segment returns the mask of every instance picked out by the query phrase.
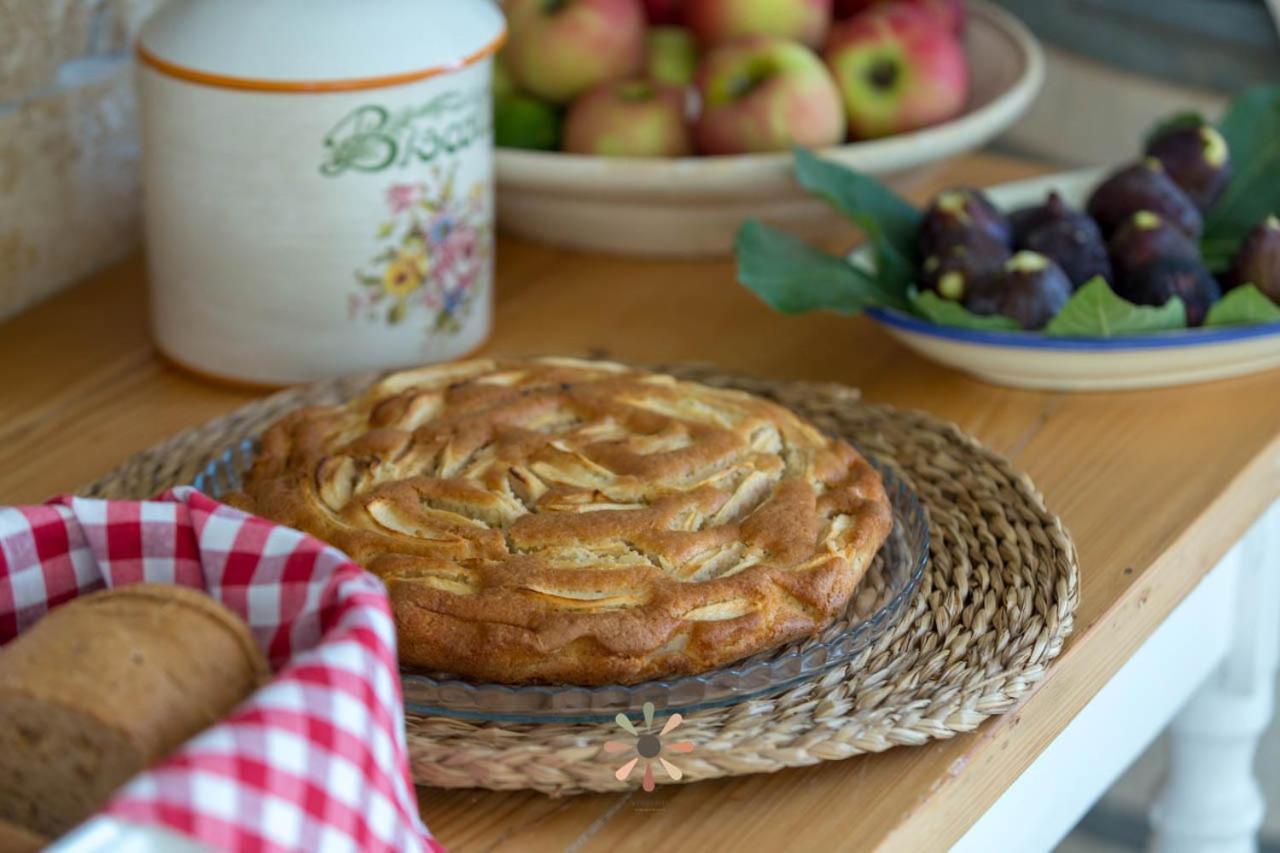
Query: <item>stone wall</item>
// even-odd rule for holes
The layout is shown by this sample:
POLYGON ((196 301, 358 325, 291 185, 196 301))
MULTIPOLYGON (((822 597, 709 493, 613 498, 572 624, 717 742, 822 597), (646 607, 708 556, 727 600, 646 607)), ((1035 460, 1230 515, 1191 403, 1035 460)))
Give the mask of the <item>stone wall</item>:
POLYGON ((136 119, 130 46, 135 29, 164 0, 0 0, 0 319, 10 315, 128 254, 137 247, 140 237, 136 119))

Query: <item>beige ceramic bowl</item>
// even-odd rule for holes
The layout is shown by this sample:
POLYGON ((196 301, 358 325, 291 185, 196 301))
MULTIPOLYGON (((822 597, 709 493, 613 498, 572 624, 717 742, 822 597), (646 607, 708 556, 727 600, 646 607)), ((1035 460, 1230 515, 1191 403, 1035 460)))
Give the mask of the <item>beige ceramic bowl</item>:
MULTIPOLYGON (((506 232, 571 248, 646 255, 693 256, 729 253, 735 232, 744 219, 754 217, 814 238, 846 226, 821 202, 803 193, 791 178, 791 153, 650 160, 627 160, 499 148, 496 159, 499 224, 506 232)), ((1028 30, 1012 16, 984 0, 972 0, 965 42, 973 76, 969 109, 956 119, 915 133, 840 146, 823 152, 827 157, 900 185, 922 166, 983 145, 1015 121, 1033 101, 1044 79, 1042 48, 1028 30)))

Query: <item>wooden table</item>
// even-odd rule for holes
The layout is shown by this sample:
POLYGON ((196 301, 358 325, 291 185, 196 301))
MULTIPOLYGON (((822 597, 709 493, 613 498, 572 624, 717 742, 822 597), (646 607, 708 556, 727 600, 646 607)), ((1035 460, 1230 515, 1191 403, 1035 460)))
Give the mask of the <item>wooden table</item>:
MULTIPOLYGON (((1078 542, 1084 581, 1075 634, 1047 679, 1018 710, 953 740, 768 775, 658 788, 657 792, 553 799, 530 793, 421 790, 422 812, 433 830, 452 850, 783 848, 810 850, 883 846, 904 850, 937 849, 958 840, 1067 726, 1280 493, 1280 372, 1189 388, 1119 394, 1077 395, 1010 390, 982 384, 913 356, 868 321, 823 314, 788 319, 772 313, 736 284, 731 263, 629 260, 574 254, 506 239, 500 244, 494 352, 593 354, 640 362, 705 361, 757 375, 837 381, 860 387, 868 399, 928 410, 953 420, 1029 472, 1078 542)), ((92 480, 133 452, 255 398, 255 393, 206 384, 157 359, 147 337, 143 263, 136 257, 0 327, 0 503, 33 502, 92 480)), ((982 185, 1037 174, 1043 167, 980 154, 954 160, 915 194, 958 183, 982 185)))

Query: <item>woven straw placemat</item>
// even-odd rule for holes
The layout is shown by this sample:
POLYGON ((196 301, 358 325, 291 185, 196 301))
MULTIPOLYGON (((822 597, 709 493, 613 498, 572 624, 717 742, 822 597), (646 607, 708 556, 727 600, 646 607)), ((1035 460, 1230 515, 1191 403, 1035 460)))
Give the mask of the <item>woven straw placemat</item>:
MULTIPOLYGON (((1047 511, 1033 484, 1006 461, 953 426, 925 414, 860 403, 856 391, 837 385, 750 379, 705 367, 683 366, 666 371, 710 384, 733 386, 777 400, 890 465, 915 489, 930 518, 930 563, 920 587, 898 623, 855 659, 818 679, 776 695, 689 714, 672 737, 693 743, 693 751, 672 757, 686 781, 779 770, 970 732, 987 717, 1009 710, 1041 679, 1071 630, 1080 585, 1075 550, 1059 519, 1047 511)), ((614 723, 512 724, 410 716, 407 731, 415 781, 431 786, 537 790, 555 794, 633 789, 635 780, 619 781, 614 773, 625 757, 603 750, 604 742, 627 737, 614 723)), ((211 458, 242 439, 254 436, 284 411, 303 405, 336 402, 354 395, 373 380, 368 375, 291 389, 252 404, 138 454, 82 492, 95 496, 144 497, 169 486, 189 482, 211 458)), ((671 781, 658 769, 657 782, 671 781)))

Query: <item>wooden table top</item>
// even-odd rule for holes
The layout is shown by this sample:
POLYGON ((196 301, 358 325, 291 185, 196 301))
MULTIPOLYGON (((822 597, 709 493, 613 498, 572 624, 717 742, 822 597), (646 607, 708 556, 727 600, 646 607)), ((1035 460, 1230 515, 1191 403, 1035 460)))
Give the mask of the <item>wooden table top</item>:
MULTIPOLYGON (((639 362, 705 361, 756 375, 837 381, 862 388, 866 399, 927 410, 954 421, 1028 471, 1078 542, 1084 582, 1075 633, 1045 682, 1016 711, 952 740, 807 768, 632 793, 551 799, 540 794, 421 789, 420 800, 427 823, 450 850, 601 850, 674 848, 937 849, 957 839, 1061 730, 1280 491, 1280 372, 1182 389, 1091 395, 1020 391, 989 386, 921 360, 864 319, 824 314, 785 318, 772 313, 736 284, 730 261, 644 261, 575 254, 507 239, 500 243, 495 334, 486 350, 506 354, 595 354, 639 362)), ((188 376, 158 359, 147 337, 143 264, 137 256, 0 327, 0 504, 33 502, 95 479, 135 451, 254 399, 255 393, 218 387, 188 376)), ((988 154, 956 159, 921 183, 917 198, 948 184, 984 185, 1036 174, 1044 167, 988 154)))

